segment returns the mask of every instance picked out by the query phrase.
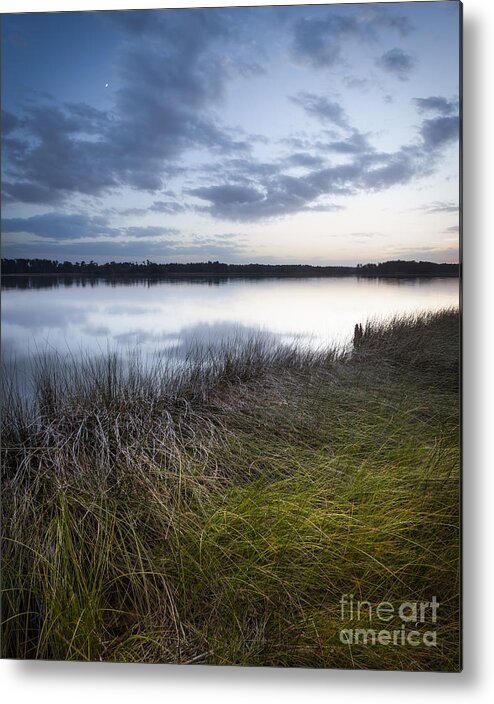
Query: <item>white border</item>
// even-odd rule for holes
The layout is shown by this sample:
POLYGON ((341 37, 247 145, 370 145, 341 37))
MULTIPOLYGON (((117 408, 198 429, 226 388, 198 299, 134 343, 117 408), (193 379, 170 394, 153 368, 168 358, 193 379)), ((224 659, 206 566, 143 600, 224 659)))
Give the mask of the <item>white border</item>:
MULTIPOLYGON (((492 441, 493 357, 494 344, 492 307, 493 296, 494 230, 492 226, 493 132, 492 68, 494 64, 494 39, 491 32, 494 4, 489 0, 465 0, 464 14, 464 400, 464 671, 459 675, 306 670, 94 664, 2 661, 0 665, 1 687, 4 701, 83 704, 104 701, 127 702, 194 701, 198 704, 242 703, 282 701, 287 704, 303 701, 352 701, 406 704, 420 699, 426 702, 485 702, 489 691, 494 692, 493 637, 490 631, 494 577, 490 537, 494 535, 494 470, 492 441)), ((115 1, 5 0, 1 12, 199 6, 192 2, 115 1)), ((218 0, 202 0, 201 7, 229 4, 218 0)), ((267 3, 244 0, 243 5, 258 5, 267 3)), ((268 4, 298 4, 294 2, 274 2, 268 4)))

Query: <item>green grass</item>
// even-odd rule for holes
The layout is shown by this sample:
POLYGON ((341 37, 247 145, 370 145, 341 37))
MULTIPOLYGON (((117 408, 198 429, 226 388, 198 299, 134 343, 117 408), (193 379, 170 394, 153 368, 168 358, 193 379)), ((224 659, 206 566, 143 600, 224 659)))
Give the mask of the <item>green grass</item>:
MULTIPOLYGON (((27 403, 11 388, 7 389, 3 418, 3 657, 455 671, 459 669, 459 415, 458 384, 459 330, 458 311, 449 311, 366 326, 360 345, 350 355, 266 346, 259 340, 213 352, 196 352, 178 373, 159 365, 147 370, 136 360, 128 373, 116 358, 68 363, 47 358, 35 372, 35 401, 27 403), (372 603, 438 600, 437 646, 345 645, 339 641, 340 628, 371 626, 340 619, 341 594, 372 603)), ((400 619, 378 628, 399 628, 400 619)))

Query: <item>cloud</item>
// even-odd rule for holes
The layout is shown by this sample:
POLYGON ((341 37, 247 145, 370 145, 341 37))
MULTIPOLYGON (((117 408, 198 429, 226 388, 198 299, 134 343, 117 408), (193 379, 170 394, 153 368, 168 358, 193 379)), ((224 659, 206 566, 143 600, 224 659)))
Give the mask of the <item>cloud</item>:
POLYGON ((342 45, 344 41, 355 36, 357 28, 355 19, 337 15, 327 15, 324 20, 314 19, 305 19, 295 25, 294 32, 293 50, 296 56, 316 67, 331 67, 342 60, 342 45))
POLYGON ((359 239, 371 239, 377 237, 383 237, 382 233, 374 232, 352 232, 354 233, 349 233, 345 236, 349 237, 353 237, 359 239))
POLYGON ((71 260, 77 260, 101 257, 109 260, 113 259, 118 260, 133 258, 140 260, 153 256, 164 256, 174 249, 167 243, 143 242, 138 241, 126 242, 111 240, 98 241, 58 242, 46 240, 46 242, 29 244, 5 243, 3 247, 5 256, 16 257, 62 259, 69 256, 71 260))
POLYGON ((413 100, 420 113, 429 112, 437 113, 443 116, 448 116, 458 111, 459 105, 458 100, 449 100, 441 96, 433 96, 426 98, 414 98, 413 100))
POLYGON ((42 242, 30 243, 3 243, 4 256, 14 257, 62 259, 67 256, 72 261, 90 258, 118 261, 132 259, 140 261, 150 258, 157 260, 164 258, 171 259, 187 258, 190 262, 198 258, 210 259, 225 258, 234 258, 243 254, 245 250, 245 244, 230 241, 222 243, 189 244, 176 240, 150 240, 118 241, 109 239, 104 241, 60 242, 47 240, 42 242))
POLYGON ((301 152, 296 152, 290 155, 287 159, 287 163, 292 166, 299 167, 319 167, 323 165, 324 161, 321 156, 315 156, 309 153, 301 152))
POLYGON ((156 200, 146 207, 136 207, 119 210, 112 209, 108 211, 113 214, 117 214, 121 216, 131 215, 135 216, 140 215, 144 215, 150 213, 164 213, 170 215, 186 212, 189 208, 186 204, 177 200, 170 200, 162 201, 156 200))
POLYGON ((391 153, 374 154, 363 158, 362 162, 363 168, 360 181, 360 188, 364 190, 378 191, 385 190, 395 185, 406 184, 416 178, 425 176, 431 173, 433 169, 433 161, 419 146, 411 145, 401 148, 391 153))
POLYGON ((423 208, 427 214, 443 213, 454 213, 458 212, 458 205, 452 201, 434 201, 428 205, 423 208))
MULTIPOLYGON (((200 210, 208 212, 214 217, 238 221, 252 221, 284 216, 294 213, 318 210, 318 199, 353 195, 363 192, 383 191, 397 185, 402 185, 432 173, 437 158, 450 137, 437 129, 438 134, 428 135, 429 127, 426 120, 419 130, 419 139, 392 152, 380 152, 373 148, 366 137, 354 130, 348 139, 339 142, 329 141, 323 146, 319 141, 320 150, 333 151, 346 160, 342 163, 315 165, 304 174, 295 176, 284 173, 285 160, 258 171, 254 162, 245 161, 242 167, 230 172, 226 166, 221 173, 221 183, 191 189, 187 192, 207 202, 207 207, 199 206, 200 210), (423 129, 428 138, 424 140, 423 129)), ((340 205, 325 201, 323 210, 335 210, 340 205)))
POLYGON ((2 136, 4 137, 8 135, 22 125, 22 121, 14 114, 10 111, 2 110, 1 112, 1 116, 2 136))
POLYGON ((40 237, 49 238, 55 240, 63 240, 91 238, 103 236, 137 238, 160 238, 164 236, 177 235, 179 231, 172 228, 168 228, 152 226, 117 228, 110 226, 107 219, 103 216, 90 216, 83 214, 70 214, 58 212, 52 212, 25 218, 8 218, 2 219, 2 233, 7 234, 24 232, 40 237))
POLYGON ((52 190, 46 185, 27 181, 20 181, 14 182, 4 181, 2 184, 2 200, 16 202, 21 202, 37 204, 48 204, 52 205, 60 201, 60 193, 52 190))
POLYGON ((333 67, 343 61, 345 52, 349 44, 360 42, 371 42, 376 40, 383 30, 391 30, 402 36, 407 34, 413 29, 407 17, 391 14, 387 8, 377 6, 373 8, 349 8, 344 12, 337 12, 333 7, 321 17, 306 18, 294 24, 292 49, 294 56, 300 61, 311 65, 317 68, 333 67))
MULTIPOLYGON (((4 197, 8 200, 50 205, 54 212, 28 218, 11 218, 3 223, 13 232, 28 232, 37 237, 51 238, 74 250, 69 240, 105 237, 111 243, 93 243, 101 249, 112 247, 112 237, 125 252, 176 252, 240 251, 240 241, 231 240, 232 250, 226 250, 226 240, 182 242, 176 230, 154 226, 113 227, 116 210, 104 210, 105 215, 61 214, 61 206, 74 195, 103 196, 124 188, 146 191, 148 206, 123 209, 118 215, 175 214, 194 211, 234 221, 257 221, 296 213, 341 210, 340 197, 391 188, 431 173, 443 148, 457 137, 457 101, 435 96, 414 99, 420 118, 415 139, 391 152, 379 152, 372 144, 372 135, 355 130, 343 106, 332 95, 303 91, 289 99, 322 125, 310 125, 311 132, 275 139, 258 151, 264 158, 255 158, 251 144, 259 138, 222 126, 218 114, 229 77, 240 78, 239 27, 233 27, 233 12, 208 10, 108 13, 108 21, 115 22, 123 39, 120 51, 119 69, 110 110, 100 110, 84 103, 71 102, 27 105, 19 115, 6 115, 4 197), (168 180, 182 176, 182 194, 169 191, 168 180), (189 150, 195 159, 188 164, 185 157, 189 150)), ((383 39, 411 32, 409 21, 381 6, 348 8, 322 10, 316 19, 311 9, 305 20, 291 21, 301 13, 284 14, 296 59, 319 69, 343 61, 350 43, 383 46, 383 39)), ((381 68, 404 80, 413 68, 413 58, 400 49, 391 49, 379 59, 381 68)), ((70 210, 80 209, 80 199, 72 203, 70 210)))
POLYGON ((91 217, 81 214, 69 214, 53 212, 26 218, 10 218, 2 219, 2 233, 10 233, 25 232, 39 236, 57 239, 73 239, 104 234, 113 234, 113 230, 108 227, 106 219, 99 216, 91 217))
MULTIPOLYGON (((457 245, 446 246, 442 243, 428 245, 419 245, 414 249, 404 246, 395 246, 387 248, 383 251, 383 256, 390 259, 398 258, 419 261, 431 261, 457 263, 459 260, 459 251, 457 245)), ((429 283, 433 283, 432 279, 429 283)))
POLYGON ((219 40, 227 42, 230 36, 228 14, 208 9, 183 12, 112 13, 126 37, 120 59, 120 87, 115 93, 115 102, 110 111, 102 111, 83 103, 72 103, 25 106, 22 116, 7 115, 7 125, 11 131, 18 128, 16 139, 4 143, 4 166, 3 192, 6 200, 50 204, 64 202, 71 194, 100 195, 124 186, 151 192, 161 191, 166 180, 177 173, 177 161, 186 150, 204 148, 221 153, 249 151, 249 144, 235 133, 221 127, 209 111, 221 100, 226 75, 217 46, 219 40))
MULTIPOLYGON (((320 140, 317 146, 318 150, 327 150, 343 154, 356 154, 373 150, 370 145, 366 136, 351 126, 347 115, 341 105, 335 101, 330 101, 328 98, 310 93, 299 93, 298 95, 291 98, 292 102, 300 106, 310 115, 315 117, 323 123, 331 123, 351 133, 350 136, 337 140, 333 139, 325 144, 320 140)), ((300 152, 297 157, 300 159, 300 152)))
POLYGON ((273 177, 280 172, 280 164, 276 161, 261 161, 251 156, 248 158, 224 158, 212 163, 207 164, 198 177, 202 177, 209 183, 212 177, 217 177, 221 179, 233 178, 239 183, 245 186, 251 186, 253 179, 265 179, 273 177))
POLYGON ((353 76, 345 76, 344 81, 346 87, 352 89, 356 89, 360 91, 366 90, 369 86, 369 78, 360 78, 353 76))
POLYGON ((9 199, 37 203, 55 203, 61 200, 64 194, 75 191, 87 194, 94 194, 117 184, 114 171, 105 161, 105 146, 94 135, 103 134, 110 120, 106 114, 86 106, 86 112, 78 105, 67 105, 63 107, 37 106, 27 108, 23 120, 22 136, 13 143, 5 144, 5 174, 3 189, 9 199))
POLYGON ((305 212, 339 212, 346 209, 344 206, 336 204, 327 204, 322 203, 313 205, 308 205, 302 210, 305 212))
POLYGON ((172 228, 165 228, 161 226, 142 226, 138 227, 130 227, 120 228, 116 231, 121 235, 132 238, 145 238, 151 240, 163 240, 165 237, 170 240, 170 236, 175 236, 180 234, 178 229, 172 228))
POLYGON ((445 116, 424 120, 420 130, 422 138, 427 149, 436 150, 441 147, 458 139, 459 129, 459 117, 456 115, 447 117, 445 116))
POLYGON ((227 206, 236 206, 244 204, 248 204, 257 203, 264 198, 264 194, 255 188, 233 185, 223 185, 219 186, 203 187, 189 190, 189 193, 203 199, 221 203, 227 206))
MULTIPOLYGON (((302 176, 292 176, 279 172, 266 178, 257 180, 256 184, 246 187, 233 184, 225 184, 194 189, 189 192, 208 202, 208 211, 215 217, 237 221, 260 220, 315 209, 317 199, 323 195, 330 194, 334 195, 352 192, 352 181, 358 174, 358 167, 350 164, 314 170, 302 176)), ((330 204, 324 204, 325 211, 337 209, 330 204)))
POLYGON ((336 118, 349 134, 338 141, 331 131, 325 130, 315 140, 303 135, 283 140, 295 153, 272 163, 258 162, 254 159, 235 159, 219 162, 217 168, 208 172, 208 182, 215 176, 219 182, 189 189, 188 193, 206 202, 206 206, 196 206, 199 211, 208 212, 211 216, 235 221, 253 221, 281 217, 295 213, 323 210, 332 211, 342 207, 340 203, 331 202, 334 198, 366 192, 377 192, 408 183, 433 173, 443 148, 458 137, 458 116, 426 118, 418 125, 415 139, 392 152, 382 152, 375 149, 369 140, 369 136, 352 127, 340 106, 312 93, 303 93, 292 99, 310 114, 315 114, 320 120, 336 118), (302 166, 307 170, 302 174, 285 173, 292 166, 302 166), (330 161, 334 154, 336 164, 330 161))
POLYGON ((409 54, 398 48, 394 48, 386 52, 376 60, 376 65, 384 71, 397 77, 399 80, 404 81, 408 80, 410 74, 416 63, 414 58, 409 54))
POLYGON ((196 235, 185 239, 178 229, 150 225, 144 226, 113 227, 105 216, 90 216, 83 214, 69 214, 58 212, 51 212, 46 214, 23 218, 7 218, 2 220, 2 232, 6 235, 21 235, 5 238, 2 245, 6 256, 15 257, 42 257, 57 258, 68 256, 73 260, 90 256, 121 259, 127 257, 142 259, 148 257, 182 256, 197 257, 233 257, 242 253, 245 248, 244 237, 237 233, 229 232, 206 237, 196 235), (27 242, 22 236, 23 232, 34 238, 27 242))
POLYGON ((188 47, 189 52, 200 52, 208 42, 211 37, 224 37, 230 34, 233 30, 227 14, 215 8, 205 10, 192 8, 184 12, 164 12, 160 10, 136 10, 106 13, 106 19, 113 23, 127 35, 139 39, 143 37, 171 41, 173 46, 188 47))
POLYGON ((351 136, 345 139, 329 142, 326 148, 330 151, 336 152, 342 154, 356 154, 374 151, 372 147, 369 143, 367 137, 358 131, 353 129, 351 136))
POLYGON ((187 209, 185 205, 176 201, 154 201, 148 210, 155 212, 170 214, 174 214, 183 212, 187 209))
POLYGON ((325 97, 306 92, 303 92, 291 98, 292 102, 300 106, 310 115, 317 118, 322 122, 329 122, 345 129, 348 127, 348 118, 345 112, 339 103, 332 101, 325 97))

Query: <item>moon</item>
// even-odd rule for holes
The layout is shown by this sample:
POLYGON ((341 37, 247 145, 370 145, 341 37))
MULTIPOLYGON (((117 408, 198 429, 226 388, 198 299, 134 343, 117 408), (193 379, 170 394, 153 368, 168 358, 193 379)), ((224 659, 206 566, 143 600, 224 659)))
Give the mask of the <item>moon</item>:
POLYGON ((109 83, 106 83, 105 86, 105 88, 108 88, 109 87, 109 83))

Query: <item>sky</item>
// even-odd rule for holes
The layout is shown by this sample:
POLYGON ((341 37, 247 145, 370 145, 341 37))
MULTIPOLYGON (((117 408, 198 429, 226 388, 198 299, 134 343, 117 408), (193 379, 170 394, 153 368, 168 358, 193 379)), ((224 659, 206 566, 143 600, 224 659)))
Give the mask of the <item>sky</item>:
POLYGON ((435 2, 306 5, 277 7, 2 14, 2 257, 36 257, 73 261, 200 261, 331 264, 354 264, 399 259, 457 262, 459 258, 459 2, 447 0, 435 2))

